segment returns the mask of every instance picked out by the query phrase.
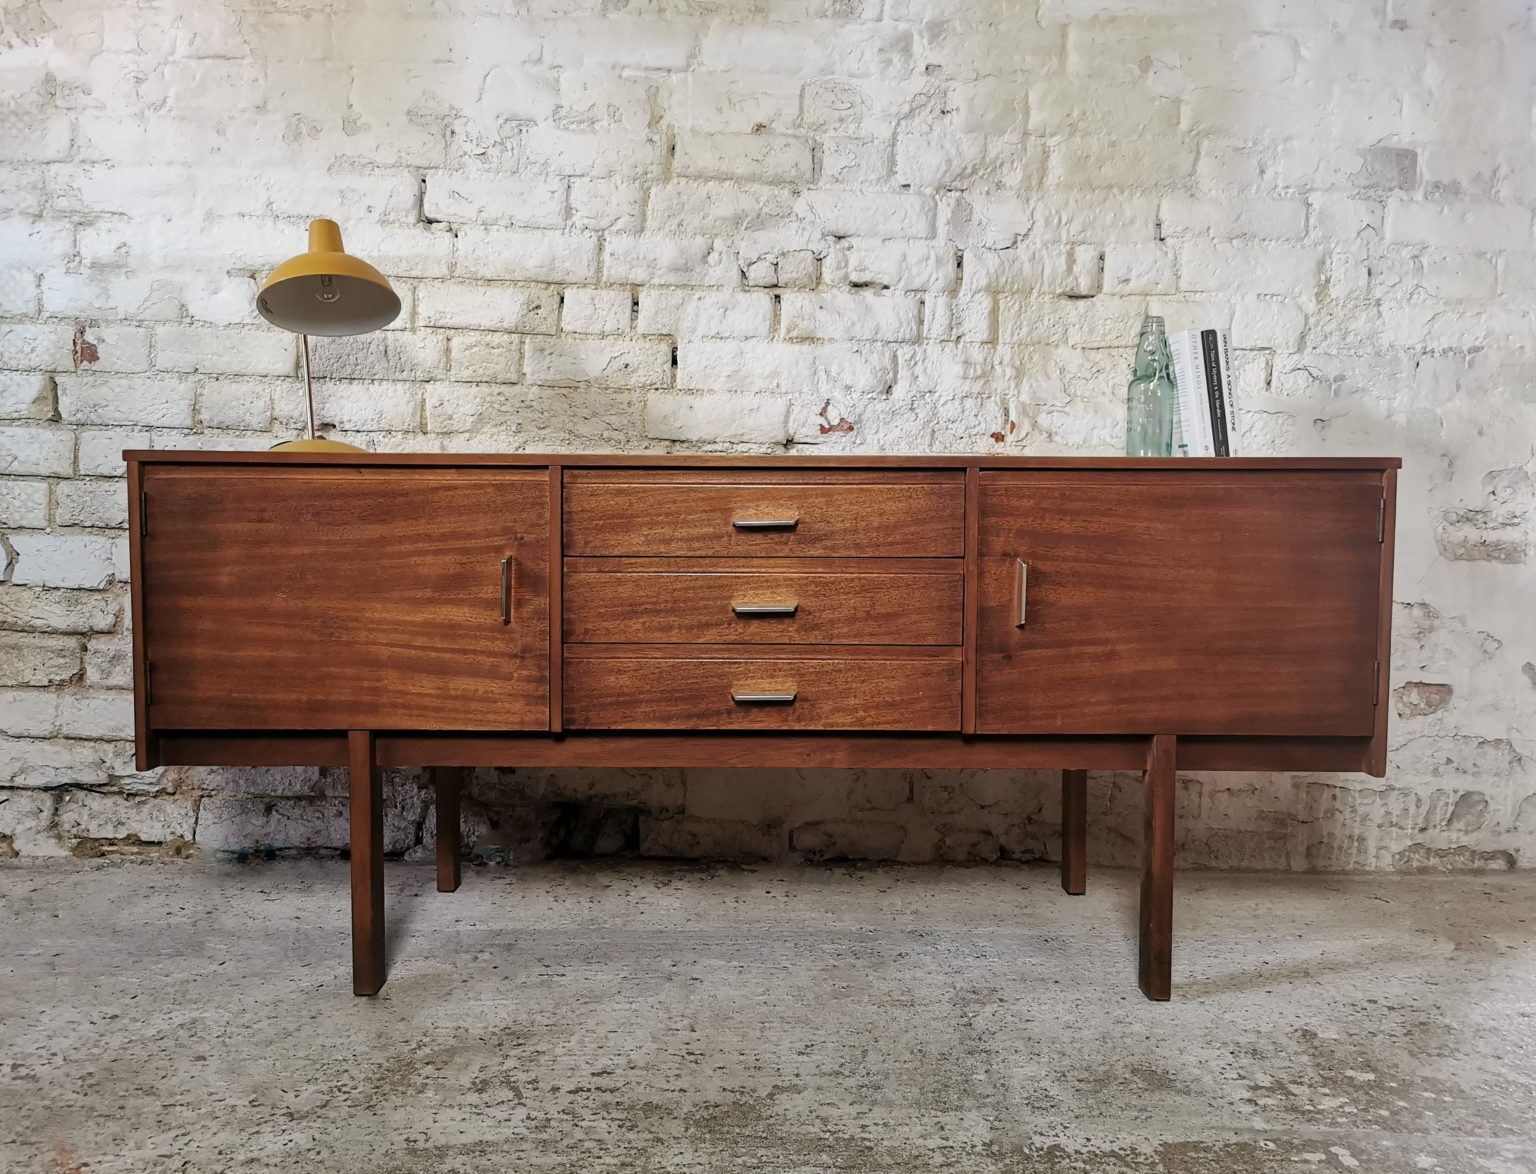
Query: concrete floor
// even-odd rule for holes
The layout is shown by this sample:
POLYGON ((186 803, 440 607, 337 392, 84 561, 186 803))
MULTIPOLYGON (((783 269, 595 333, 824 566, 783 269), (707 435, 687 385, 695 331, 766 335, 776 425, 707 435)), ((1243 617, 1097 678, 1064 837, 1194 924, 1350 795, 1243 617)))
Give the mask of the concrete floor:
POLYGON ((741 868, 602 863, 468 871, 460 893, 436 894, 427 868, 389 866, 392 978, 376 1001, 350 996, 345 864, 60 863, 0 866, 0 1171, 629 1171, 1094 1172, 1442 1171, 1511 1174, 1536 1169, 1536 874, 1416 877, 1181 875, 1176 916, 1175 1002, 1152 1005, 1134 990, 1135 876, 1099 871, 1082 899, 1061 894, 1053 870, 1012 867, 741 868))

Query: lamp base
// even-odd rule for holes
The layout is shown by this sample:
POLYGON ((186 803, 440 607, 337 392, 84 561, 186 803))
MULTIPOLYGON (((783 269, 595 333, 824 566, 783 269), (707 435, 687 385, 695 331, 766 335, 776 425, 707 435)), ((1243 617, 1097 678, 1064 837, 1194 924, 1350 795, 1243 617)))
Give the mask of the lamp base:
POLYGON ((271 446, 270 451, 311 452, 363 452, 367 451, 359 446, 327 438, 307 438, 288 441, 271 446))

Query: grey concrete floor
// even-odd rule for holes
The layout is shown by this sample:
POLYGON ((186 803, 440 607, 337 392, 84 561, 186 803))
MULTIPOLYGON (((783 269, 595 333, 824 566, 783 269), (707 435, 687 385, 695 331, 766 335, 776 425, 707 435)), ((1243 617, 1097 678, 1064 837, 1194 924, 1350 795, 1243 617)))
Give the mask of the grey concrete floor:
POLYGON ((1536 1170, 1536 875, 1311 877, 1187 873, 1179 877, 1174 1003, 1149 1004, 1134 989, 1135 876, 1100 870, 1082 899, 1062 895, 1052 870, 1015 867, 726 867, 601 862, 469 871, 458 894, 436 894, 427 868, 389 867, 391 980, 374 1001, 350 996, 345 864, 58 863, 0 866, 0 1171, 605 1171, 1118 1172, 1432 1171, 1512 1174, 1536 1170))

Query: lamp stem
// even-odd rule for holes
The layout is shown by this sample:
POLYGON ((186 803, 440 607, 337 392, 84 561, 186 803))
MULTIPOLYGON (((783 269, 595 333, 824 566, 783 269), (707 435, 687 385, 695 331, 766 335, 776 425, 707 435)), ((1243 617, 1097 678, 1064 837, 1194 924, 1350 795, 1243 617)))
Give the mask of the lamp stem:
POLYGON ((305 382, 307 417, 307 438, 313 440, 316 436, 309 341, 306 333, 301 335, 303 367, 305 382))

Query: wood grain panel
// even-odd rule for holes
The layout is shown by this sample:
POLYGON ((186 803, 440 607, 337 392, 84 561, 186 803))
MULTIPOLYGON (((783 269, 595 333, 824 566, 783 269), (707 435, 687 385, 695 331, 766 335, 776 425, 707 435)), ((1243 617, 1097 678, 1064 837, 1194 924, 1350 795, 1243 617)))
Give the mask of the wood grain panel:
MULTIPOLYGON (((713 643, 751 644, 755 643, 921 645, 960 644, 963 576, 957 569, 949 573, 826 573, 775 570, 776 560, 759 560, 764 570, 724 572, 662 570, 670 560, 647 560, 662 565, 652 572, 590 572, 569 574, 565 580, 565 636, 568 641, 676 644, 713 643), (753 606, 794 607, 789 615, 740 615, 732 608, 753 606)), ((590 565, 608 560, 572 560, 572 565, 590 565)))
POLYGON ((595 729, 815 730, 959 730, 959 659, 915 658, 755 658, 745 655, 732 659, 567 657, 565 665, 567 727, 595 729), (737 704, 731 693, 794 694, 793 704, 737 704))
POLYGON ((983 474, 978 667, 978 730, 985 732, 1370 735, 1375 720, 1373 667, 1378 634, 1380 476, 1348 473, 983 474), (1026 624, 1016 627, 1016 563, 1028 562, 1026 624))
POLYGON ((548 479, 542 472, 337 469, 281 470, 146 468, 145 472, 144 601, 147 653, 152 669, 151 724, 157 728, 408 729, 474 730, 548 728, 548 479), (501 621, 501 559, 513 558, 511 623, 501 621))
POLYGON ((921 478, 882 481, 849 474, 837 482, 809 484, 754 478, 744 472, 730 484, 675 483, 665 474, 636 474, 624 483, 593 482, 571 475, 565 489, 565 553, 570 555, 647 556, 746 556, 953 557, 963 554, 963 476, 936 472, 921 478), (795 520, 793 529, 750 530, 737 528, 736 521, 795 520))

